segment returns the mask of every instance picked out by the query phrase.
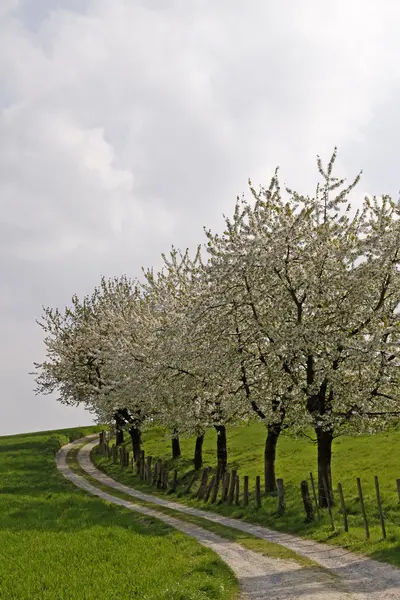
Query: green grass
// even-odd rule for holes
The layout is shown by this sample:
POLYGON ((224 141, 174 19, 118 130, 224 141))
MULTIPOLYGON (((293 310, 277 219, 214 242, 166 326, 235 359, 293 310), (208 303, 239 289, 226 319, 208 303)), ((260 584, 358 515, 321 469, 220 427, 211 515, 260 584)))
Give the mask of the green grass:
POLYGON ((119 498, 127 500, 135 504, 146 506, 165 514, 176 517, 180 520, 195 524, 214 533, 239 544, 246 548, 262 554, 271 558, 294 561, 304 566, 311 567, 317 567, 317 563, 306 557, 300 555, 293 551, 278 544, 261 539, 242 531, 192 515, 181 513, 167 507, 158 505, 138 499, 118 490, 108 487, 92 477, 81 468, 77 461, 77 456, 80 446, 71 450, 67 456, 67 462, 71 470, 83 477, 93 485, 99 489, 119 498))
MULTIPOLYGON (((255 522, 275 529, 342 546, 392 564, 400 565, 400 508, 396 488, 396 479, 400 477, 400 467, 397 463, 397 450, 400 446, 400 431, 371 436, 341 437, 334 441, 332 466, 335 491, 338 482, 342 482, 349 521, 349 533, 344 533, 342 516, 337 505, 333 508, 336 530, 332 533, 326 509, 322 513, 322 519, 312 524, 305 524, 300 489, 300 481, 308 478, 311 470, 316 475, 316 446, 308 439, 282 435, 278 445, 277 458, 277 474, 284 479, 287 511, 283 517, 279 517, 276 512, 277 499, 273 496, 263 497, 261 509, 256 510, 253 493, 248 507, 204 504, 180 494, 168 496, 180 502, 218 512, 222 514, 255 522), (357 492, 356 477, 361 478, 371 536, 370 541, 366 540, 357 492), (386 523, 387 539, 382 538, 375 494, 374 475, 378 475, 386 523)), ((229 468, 236 468, 240 476, 249 475, 250 487, 252 493, 256 475, 263 476, 263 451, 265 439, 265 429, 261 424, 253 423, 249 425, 228 429, 229 468)), ((160 429, 153 428, 144 432, 143 438, 146 455, 168 459, 171 469, 177 468, 183 485, 192 472, 193 439, 181 439, 182 458, 175 461, 170 460, 170 443, 160 429)), ((140 489, 163 495, 142 482, 131 473, 105 458, 96 456, 95 460, 99 467, 115 478, 140 489)), ((204 441, 204 465, 215 466, 215 433, 209 430, 204 441)))
POLYGON ((237 596, 237 583, 230 569, 211 551, 201 546, 194 540, 154 519, 137 515, 126 509, 106 503, 79 490, 59 474, 54 464, 54 454, 63 444, 93 432, 96 428, 45 432, 0 438, 0 488, 1 500, 0 523, 0 600, 179 600, 229 600, 237 596))

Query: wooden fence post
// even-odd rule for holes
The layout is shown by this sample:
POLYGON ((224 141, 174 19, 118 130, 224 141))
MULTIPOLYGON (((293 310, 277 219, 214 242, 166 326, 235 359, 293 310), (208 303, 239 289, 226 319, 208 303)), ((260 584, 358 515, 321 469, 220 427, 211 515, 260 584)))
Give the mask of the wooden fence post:
POLYGON ((112 452, 113 464, 116 464, 117 462, 117 449, 115 445, 113 445, 112 448, 112 452))
POLYGON ((215 477, 213 488, 212 487, 211 503, 215 503, 217 499, 219 489, 220 479, 218 473, 217 473, 215 477))
POLYGON ((126 451, 125 456, 125 462, 124 466, 127 467, 129 467, 129 453, 130 452, 126 451))
POLYGON ((258 508, 262 507, 261 506, 261 495, 260 480, 260 476, 256 476, 255 492, 256 506, 258 508))
POLYGON ((375 476, 375 485, 377 502, 380 520, 382 532, 383 539, 386 539, 386 531, 384 517, 381 500, 379 484, 378 476, 375 476))
POLYGON ((230 488, 229 487, 228 498, 228 503, 230 506, 233 502, 235 489, 237 471, 233 469, 231 473, 230 488))
POLYGON ((236 475, 235 495, 235 503, 238 507, 240 504, 240 479, 238 475, 236 475))
POLYGON ((330 519, 332 531, 335 531, 335 526, 333 517, 331 499, 331 495, 329 492, 328 486, 325 477, 322 477, 325 494, 325 495, 327 502, 328 511, 330 519))
POLYGON ((229 488, 230 480, 230 473, 226 472, 223 480, 222 489, 221 499, 220 502, 222 503, 226 502, 229 488))
POLYGON ((313 504, 310 497, 309 493, 308 484, 304 479, 301 483, 301 493, 303 501, 304 508, 306 516, 306 522, 309 523, 315 521, 313 504))
POLYGON ((344 528, 345 532, 348 532, 348 521, 346 509, 345 504, 343 491, 341 483, 339 481, 338 486, 338 490, 340 501, 341 509, 343 516, 344 528))
POLYGON ((208 477, 208 469, 204 468, 202 472, 200 484, 196 495, 199 500, 203 500, 206 489, 208 477))
POLYGON ((215 480, 215 475, 213 475, 208 485, 204 495, 204 502, 208 502, 211 492, 214 486, 215 480))
POLYGON ((170 490, 169 489, 169 493, 175 493, 177 488, 178 482, 178 471, 176 470, 174 470, 173 478, 170 490))
POLYGON ((164 473, 162 485, 162 489, 166 490, 168 489, 169 479, 169 472, 166 464, 164 468, 164 473))
POLYGON ((396 479, 397 490, 399 501, 400 504, 400 479, 396 479))
POLYGON ((276 482, 277 484, 278 499, 278 503, 277 512, 279 516, 283 516, 285 512, 284 488, 284 484, 283 479, 278 478, 276 482))
POLYGON ((361 482, 360 478, 357 478, 357 485, 359 498, 363 517, 366 535, 366 539, 370 539, 370 535, 368 523, 364 502, 362 490, 361 482))
POLYGON ((244 476, 243 493, 243 505, 246 506, 248 505, 249 499, 249 478, 248 476, 244 476))
POLYGON ((148 483, 151 484, 152 480, 151 476, 152 458, 152 456, 148 456, 146 462, 146 467, 145 478, 148 483))
POLYGON ((143 450, 141 450, 140 455, 140 479, 143 481, 145 478, 145 451, 143 450))
POLYGON ((310 478, 313 495, 313 497, 317 513, 318 519, 319 520, 321 519, 321 515, 320 510, 319 503, 317 498, 316 489, 312 472, 310 472, 310 478))
POLYGON ((194 473, 191 478, 184 492, 185 494, 189 494, 193 485, 197 478, 197 474, 195 473, 194 473))
POLYGON ((154 473, 152 483, 153 487, 155 485, 157 485, 159 478, 159 474, 161 467, 161 459, 157 459, 155 462, 154 469, 154 473))

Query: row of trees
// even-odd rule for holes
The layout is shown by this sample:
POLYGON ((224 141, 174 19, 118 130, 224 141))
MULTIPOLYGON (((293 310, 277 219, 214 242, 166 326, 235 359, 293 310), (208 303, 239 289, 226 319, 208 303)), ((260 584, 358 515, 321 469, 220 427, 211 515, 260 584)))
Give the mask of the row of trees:
POLYGON ((102 281, 90 297, 72 299, 72 305, 63 311, 45 308, 40 323, 45 333, 47 361, 36 365, 37 393, 59 392, 60 401, 67 404, 83 404, 103 422, 116 421, 118 430, 128 429, 136 457, 140 451, 141 431, 146 422, 160 424, 171 432, 175 455, 179 454, 179 435, 196 435, 195 467, 200 468, 203 436, 207 429, 216 428, 218 472, 223 473, 227 463, 226 426, 253 418, 261 420, 266 426, 265 461, 265 492, 275 490, 275 455, 279 436, 285 427, 298 432, 314 429, 317 446, 319 500, 322 507, 327 503, 324 480, 331 496, 331 451, 333 438, 345 430, 370 431, 386 426, 399 417, 399 314, 400 206, 387 196, 367 198, 356 212, 352 209, 349 198, 360 177, 349 184, 333 176, 336 149, 325 169, 318 157, 318 169, 322 180, 312 198, 287 188, 282 194, 276 170, 268 188, 254 189, 249 181, 252 201, 238 198, 232 217, 225 219, 225 230, 221 235, 205 230, 206 242, 194 255, 171 248, 160 272, 143 271, 143 281, 120 277, 102 281))

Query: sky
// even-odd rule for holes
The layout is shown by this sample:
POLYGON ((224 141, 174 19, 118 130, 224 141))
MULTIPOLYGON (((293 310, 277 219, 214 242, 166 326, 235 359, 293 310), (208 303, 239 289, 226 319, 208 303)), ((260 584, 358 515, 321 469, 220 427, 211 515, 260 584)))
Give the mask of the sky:
POLYGON ((160 266, 160 253, 175 247, 194 247, 203 240, 203 225, 218 231, 223 227, 222 214, 231 214, 237 195, 248 194, 248 177, 254 185, 267 184, 276 166, 280 167, 282 181, 299 192, 312 194, 318 180, 316 155, 328 160, 336 144, 339 148, 337 174, 351 179, 363 168, 363 177, 353 198, 356 204, 366 194, 389 194, 398 199, 400 184, 398 141, 400 137, 400 3, 396 0, 337 0, 333 3, 316 0, 140 0, 0 0, 0 435, 90 424, 93 417, 82 409, 63 406, 54 397, 34 395, 33 362, 45 359, 42 333, 36 322, 44 305, 63 308, 74 294, 88 294, 102 277, 124 274, 140 277, 141 267, 160 266))

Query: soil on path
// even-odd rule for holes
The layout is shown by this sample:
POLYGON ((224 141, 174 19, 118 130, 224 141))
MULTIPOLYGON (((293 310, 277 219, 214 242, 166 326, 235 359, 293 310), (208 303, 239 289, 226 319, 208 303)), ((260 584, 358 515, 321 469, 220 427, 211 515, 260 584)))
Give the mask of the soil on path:
MULTIPOLYGON (((241 600, 359 600, 364 599, 363 595, 350 593, 349 589, 345 583, 321 569, 314 567, 305 567, 290 561, 269 558, 245 548, 207 530, 144 506, 135 504, 107 493, 95 487, 84 478, 71 470, 66 461, 67 454, 75 446, 81 444, 83 440, 77 440, 61 449, 57 454, 56 461, 59 471, 78 487, 109 502, 139 513, 161 520, 173 527, 197 539, 200 543, 216 552, 231 568, 238 579, 241 591, 241 600)), ((90 451, 97 442, 93 441, 80 450, 78 459, 83 469, 93 477, 109 486, 137 496, 152 502, 159 499, 139 493, 107 477, 93 466, 90 461, 90 451)), ((166 504, 175 507, 175 503, 164 502, 166 504)), ((379 596, 386 599, 393 596, 379 596)), ((203 511, 198 511, 203 518, 203 511)))

